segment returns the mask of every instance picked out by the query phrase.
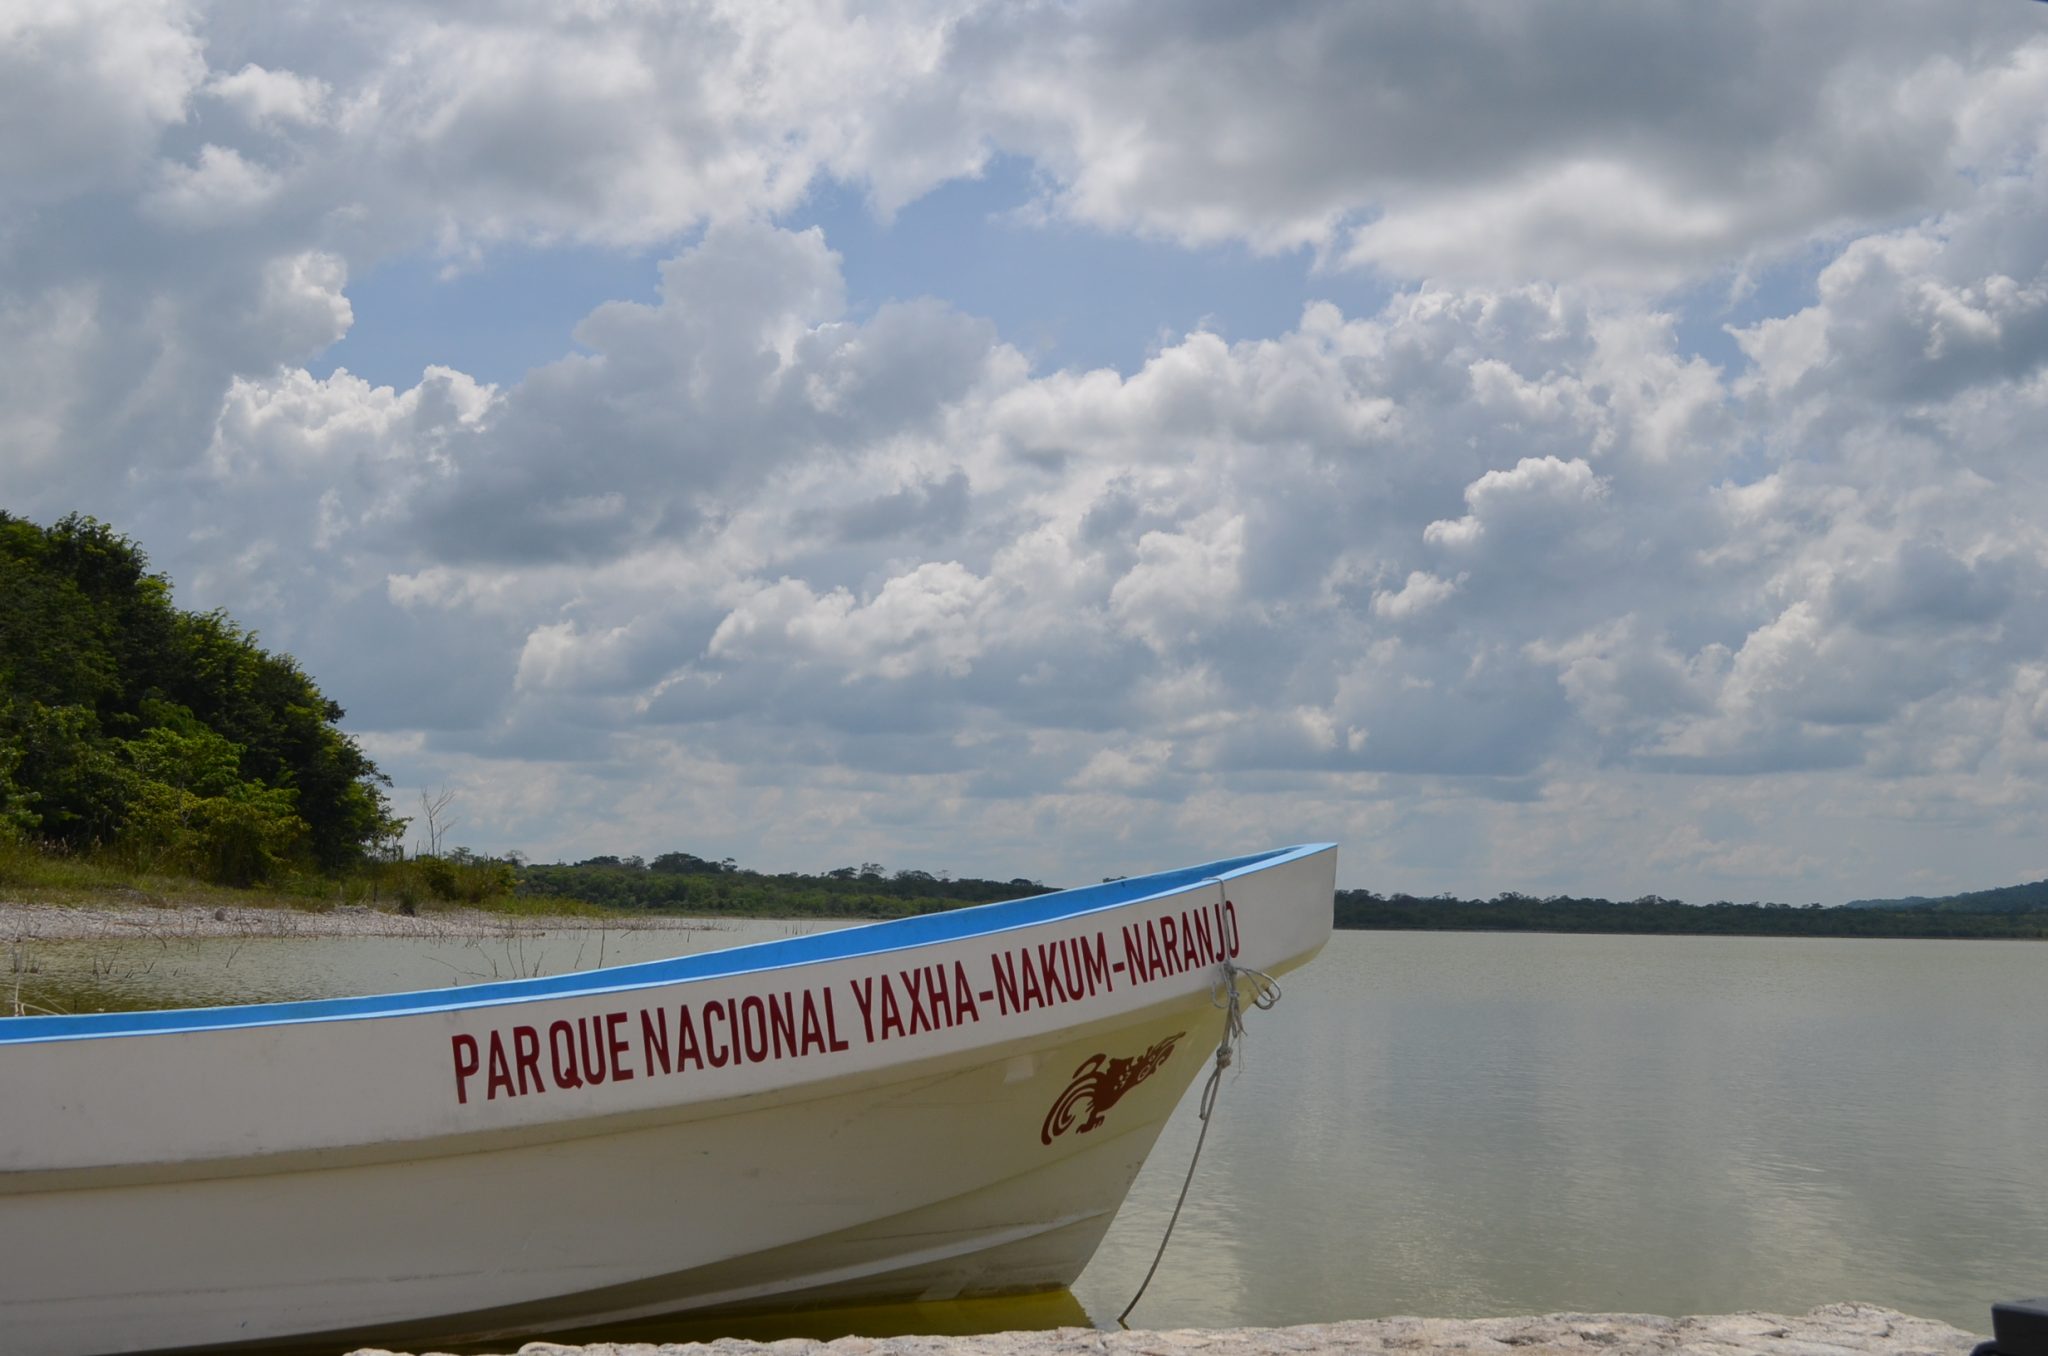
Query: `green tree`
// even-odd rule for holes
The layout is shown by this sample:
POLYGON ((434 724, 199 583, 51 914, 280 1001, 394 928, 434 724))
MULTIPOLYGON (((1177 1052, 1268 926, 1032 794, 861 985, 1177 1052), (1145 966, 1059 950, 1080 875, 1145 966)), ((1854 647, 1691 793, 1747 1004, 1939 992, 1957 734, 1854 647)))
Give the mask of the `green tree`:
POLYGON ((30 827, 43 837, 78 849, 112 842, 124 817, 134 787, 113 743, 102 736, 98 719, 91 707, 77 704, 50 706, 34 700, 13 700, 0 710, 0 739, 6 742, 15 765, 12 776, 34 821, 30 827))
POLYGON ((188 852, 184 835, 198 835, 194 856, 215 879, 262 879, 299 858, 329 871, 347 866, 396 829, 382 789, 390 784, 354 740, 336 727, 345 712, 323 694, 292 657, 265 652, 248 633, 221 612, 187 613, 173 607, 169 581, 149 571, 146 556, 133 542, 93 519, 72 515, 46 529, 0 511, 0 821, 68 847, 152 843, 154 852, 188 852))

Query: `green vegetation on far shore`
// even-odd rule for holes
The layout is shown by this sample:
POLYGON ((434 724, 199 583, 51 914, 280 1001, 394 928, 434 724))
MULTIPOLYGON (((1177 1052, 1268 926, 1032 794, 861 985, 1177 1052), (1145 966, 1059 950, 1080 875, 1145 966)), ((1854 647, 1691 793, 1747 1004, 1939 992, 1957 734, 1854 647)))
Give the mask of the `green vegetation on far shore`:
POLYGON ((411 914, 446 908, 472 908, 498 914, 604 916, 614 911, 576 898, 517 894, 511 862, 446 861, 430 858, 367 860, 336 874, 294 873, 254 886, 227 886, 156 864, 138 863, 132 855, 113 849, 77 851, 0 834, 0 902, 83 908, 125 906, 267 908, 319 911, 348 905, 411 914))
POLYGON ((1559 896, 1540 898, 1509 892, 1489 900, 1378 894, 1369 890, 1341 890, 1336 897, 1336 925, 1340 928, 1389 930, 1777 936, 1950 939, 1963 938, 2008 939, 2048 938, 2048 901, 2048 881, 2038 886, 1980 893, 1990 900, 1973 904, 1978 896, 1951 896, 1892 908, 1719 902, 1700 906, 1654 896, 1625 901, 1559 896))
MULTIPOLYGON (((409 913, 453 906, 520 915, 660 915, 843 919, 887 919, 1045 893, 1050 888, 1036 880, 960 878, 913 869, 886 872, 874 862, 813 874, 760 872, 676 850, 645 859, 604 855, 572 863, 528 863, 515 856, 489 859, 456 847, 444 855, 364 862, 344 876, 295 878, 259 890, 229 889, 175 874, 139 872, 117 857, 46 852, 0 841, 0 898, 81 904, 154 903, 266 905, 316 910, 346 903, 409 913)), ((2035 902, 2045 890, 2017 887, 1892 907, 1717 903, 1699 906, 1653 896, 1628 901, 1506 893, 1487 900, 1338 890, 1334 916, 1338 929, 1697 935, 2023 939, 2048 938, 2048 906, 2035 902)))
POLYGON ((646 861, 636 857, 599 857, 576 863, 528 864, 516 857, 490 858, 457 847, 444 854, 364 861, 343 874, 290 876, 260 887, 227 887, 175 872, 140 867, 119 851, 79 852, 0 837, 0 901, 83 906, 129 904, 276 907, 316 910, 344 905, 413 913, 455 907, 518 915, 616 916, 629 914, 866 919, 899 917, 1045 893, 1049 887, 1030 880, 956 879, 911 868, 887 874, 873 862, 817 874, 756 872, 677 851, 646 861))
MULTIPOLYGON (((118 854, 49 850, 0 836, 0 900, 86 905, 135 903, 293 907, 307 910, 357 904, 408 913, 455 906, 517 915, 668 915, 881 920, 1045 893, 1051 888, 1037 881, 956 878, 914 869, 886 872, 874 862, 818 873, 763 873, 677 851, 651 858, 603 856, 572 863, 529 864, 516 856, 490 859, 457 847, 444 855, 364 862, 343 875, 299 876, 254 889, 224 887, 172 872, 140 870, 118 854)), ((1653 896, 1629 901, 1506 893, 1487 900, 1338 890, 1334 917, 1338 929, 1634 934, 2007 939, 2048 938, 2048 883, 1890 907, 1715 903, 1697 906, 1653 896)))
POLYGON ((953 877, 912 868, 886 873, 878 863, 866 863, 815 874, 791 873, 769 874, 740 868, 729 859, 713 862, 685 852, 668 852, 647 860, 636 857, 603 856, 572 864, 522 865, 517 890, 521 898, 570 897, 625 911, 769 917, 877 919, 935 912, 968 905, 1048 893, 1045 884, 1021 878, 1004 881, 953 877))

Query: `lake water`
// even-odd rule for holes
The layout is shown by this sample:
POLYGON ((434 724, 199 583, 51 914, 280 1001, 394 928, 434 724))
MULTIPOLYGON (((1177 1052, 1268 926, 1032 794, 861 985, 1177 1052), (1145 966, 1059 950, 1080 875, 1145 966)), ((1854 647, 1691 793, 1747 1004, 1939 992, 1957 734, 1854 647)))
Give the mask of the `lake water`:
MULTIPOLYGON (((2048 1293, 2048 944, 1340 932, 1313 964, 1287 977, 1279 1008, 1253 1015, 1241 1064, 1228 1074, 1192 1193, 1161 1271, 1131 1320, 1141 1326, 1278 1324, 1397 1314, 1480 1316, 1559 1310, 1706 1313, 1750 1308, 1794 1312, 1836 1299, 1870 1300, 1984 1332, 1991 1301, 2048 1293)), ((424 987, 586 967, 785 936, 807 924, 740 922, 684 932, 565 932, 538 938, 33 942, 22 999, 72 1008, 229 1001, 424 987)), ((1192 1096, 1178 1111, 1098 1256, 1067 1301, 893 1312, 864 1320, 873 1332, 1112 1322, 1149 1266, 1199 1129, 1192 1096)))
MULTIPOLYGON (((2048 1293, 2048 945, 2027 943, 1340 932, 1318 960, 1288 978, 1282 1004, 1255 1024, 1243 1072, 1227 1079, 1197 1182, 1160 1278, 1134 1317, 1149 1325, 1295 1322, 1395 1314, 1478 1316, 1561 1310, 1712 1314, 1748 1308, 1797 1312, 1831 1300, 1864 1299, 1988 1332, 1990 1302, 2048 1293)), ((1075 1290, 1090 1313, 1116 1313, 1143 1274, 1193 1143, 1191 1107, 1181 1108, 1102 1253, 1075 1290)))

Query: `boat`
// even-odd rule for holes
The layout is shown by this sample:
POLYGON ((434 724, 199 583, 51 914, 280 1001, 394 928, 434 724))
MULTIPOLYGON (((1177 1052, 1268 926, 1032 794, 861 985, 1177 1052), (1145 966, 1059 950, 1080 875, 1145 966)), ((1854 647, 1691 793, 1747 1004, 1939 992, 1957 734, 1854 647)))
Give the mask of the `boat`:
POLYGON ((610 969, 421 992, 189 1010, 0 1018, 0 1345, 15 1356, 475 1342, 688 1315, 1024 1293, 1068 1286, 1090 1258, 1169 1115, 1236 1019, 1239 995, 1312 957, 1331 932, 1336 847, 1316 843, 1022 899, 610 969))

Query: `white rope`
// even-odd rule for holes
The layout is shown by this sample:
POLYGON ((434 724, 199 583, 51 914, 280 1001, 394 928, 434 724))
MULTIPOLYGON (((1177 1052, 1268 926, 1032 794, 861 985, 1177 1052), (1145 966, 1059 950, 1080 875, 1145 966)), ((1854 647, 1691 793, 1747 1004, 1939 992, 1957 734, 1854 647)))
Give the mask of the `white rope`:
POLYGON ((1281 998, 1281 987, 1270 975, 1249 967, 1239 967, 1225 959, 1212 986, 1211 1005, 1226 1011, 1223 1033, 1215 1052, 1215 1062, 1200 1099, 1201 1127, 1184 1181, 1153 1261, 1132 1300, 1117 1317, 1121 1327, 1141 1299, 1159 1267, 1187 1197, 1215 1107, 1223 1071, 1230 1066, 1245 1032, 1239 977, 1248 979, 1252 1005, 1261 1010, 1270 1010, 1281 998))

